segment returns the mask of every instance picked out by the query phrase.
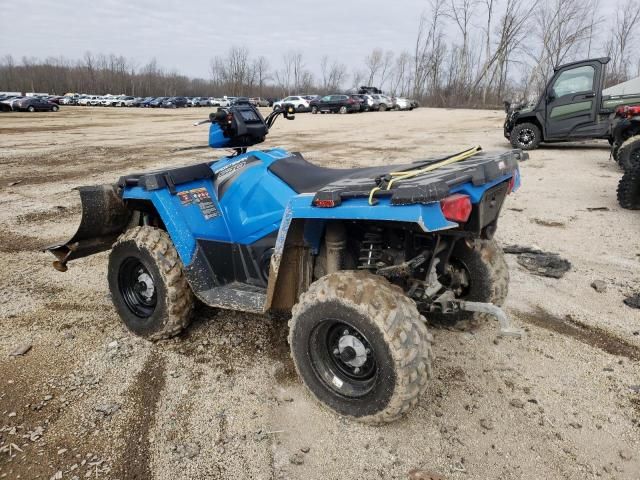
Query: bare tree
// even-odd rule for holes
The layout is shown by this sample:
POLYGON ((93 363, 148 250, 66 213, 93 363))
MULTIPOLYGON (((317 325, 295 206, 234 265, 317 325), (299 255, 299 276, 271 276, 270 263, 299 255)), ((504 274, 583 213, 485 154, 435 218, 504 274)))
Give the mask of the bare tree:
POLYGON ((261 98, 263 95, 263 91, 265 84, 270 78, 269 68, 269 63, 267 59, 263 56, 259 56, 253 63, 253 71, 255 72, 256 80, 258 84, 258 94, 261 98))
POLYGON ((424 12, 419 21, 418 33, 414 47, 413 62, 413 97, 422 98, 427 94, 426 90, 429 89, 431 95, 435 95, 439 84, 439 80, 443 67, 443 63, 446 50, 443 31, 444 27, 445 0, 429 0, 429 10, 424 12))
MULTIPOLYGON (((451 71, 457 73, 451 77, 452 86, 459 91, 464 91, 471 80, 471 73, 470 69, 471 63, 470 36, 471 20, 475 11, 476 2, 473 0, 450 0, 448 9, 444 11, 445 15, 452 19, 457 28, 462 39, 462 43, 454 47, 453 52, 452 65, 450 65, 451 71)), ((489 15, 489 21, 491 21, 491 12, 489 15)))
POLYGON ((628 56, 628 48, 630 41, 634 38, 637 27, 640 20, 640 6, 637 0, 627 0, 622 8, 616 9, 616 17, 610 37, 607 42, 607 53, 611 58, 611 62, 608 71, 608 77, 607 82, 611 84, 624 81, 628 79, 631 60, 628 56))
POLYGON ((390 89, 392 94, 404 96, 409 95, 409 91, 411 79, 411 73, 410 69, 411 65, 411 55, 406 51, 400 53, 395 62, 395 65, 391 77, 391 85, 390 89))
POLYGON ((380 48, 375 48, 370 54, 366 56, 364 62, 367 69, 368 79, 366 84, 370 86, 373 85, 376 76, 381 68, 383 64, 383 52, 380 48))
POLYGON ((534 60, 534 65, 528 83, 536 86, 539 91, 545 84, 548 77, 555 66, 567 61, 589 37, 591 30, 590 12, 594 4, 594 0, 547 0, 537 9, 534 17, 535 21, 537 42, 539 46, 537 52, 530 52, 534 60))

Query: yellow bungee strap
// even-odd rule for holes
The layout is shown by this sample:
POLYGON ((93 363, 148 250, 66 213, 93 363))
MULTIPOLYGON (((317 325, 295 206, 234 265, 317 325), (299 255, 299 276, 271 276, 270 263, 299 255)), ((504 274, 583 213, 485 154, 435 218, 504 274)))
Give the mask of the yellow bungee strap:
MULTIPOLYGON (((390 190, 392 185, 396 182, 418 176, 435 170, 442 167, 465 160, 477 154, 482 150, 482 146, 476 146, 441 161, 419 169, 399 172, 392 172, 388 174, 391 178, 386 187, 385 190, 390 190)), ((383 189, 380 187, 375 187, 370 191, 369 198, 369 204, 373 206, 373 198, 376 192, 383 189)))

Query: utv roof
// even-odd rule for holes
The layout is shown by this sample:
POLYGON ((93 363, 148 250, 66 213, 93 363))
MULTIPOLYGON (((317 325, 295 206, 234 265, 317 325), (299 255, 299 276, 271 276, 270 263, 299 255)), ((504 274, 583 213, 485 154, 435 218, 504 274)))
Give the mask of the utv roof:
POLYGON ((554 71, 557 71, 563 68, 584 63, 593 62, 598 62, 602 64, 606 64, 610 61, 610 57, 599 57, 601 58, 597 58, 581 60, 564 64, 559 66, 554 67, 554 71))

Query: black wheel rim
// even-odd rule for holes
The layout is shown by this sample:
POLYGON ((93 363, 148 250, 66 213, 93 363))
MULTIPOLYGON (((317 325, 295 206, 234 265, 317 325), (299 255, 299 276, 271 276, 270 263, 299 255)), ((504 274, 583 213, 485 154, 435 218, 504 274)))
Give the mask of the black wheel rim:
POLYGON ((151 316, 155 309, 157 301, 157 291, 155 283, 148 269, 136 257, 129 257, 121 263, 118 274, 118 284, 120 293, 125 303, 132 313, 141 318, 147 318, 151 316))
POLYGON ((367 338, 351 324, 343 320, 331 319, 325 319, 316 326, 309 337, 308 351, 312 366, 315 374, 328 388, 342 396, 353 398, 362 397, 371 391, 376 384, 379 374, 378 362, 376 360, 376 354, 367 338))
POLYGON ((518 132, 518 143, 523 146, 530 146, 535 140, 535 133, 532 129, 528 128, 524 128, 518 132))

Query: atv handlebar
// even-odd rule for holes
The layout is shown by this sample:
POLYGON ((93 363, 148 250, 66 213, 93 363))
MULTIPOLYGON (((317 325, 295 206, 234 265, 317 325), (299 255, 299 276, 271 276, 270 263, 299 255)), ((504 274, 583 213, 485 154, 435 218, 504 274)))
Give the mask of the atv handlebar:
POLYGON ((266 118, 265 122, 269 130, 274 123, 277 117, 282 114, 286 120, 295 120, 295 110, 293 106, 289 106, 281 110, 280 109, 272 111, 266 118))
MULTIPOLYGON (((290 106, 281 110, 280 109, 272 111, 264 120, 264 121, 268 129, 270 129, 279 115, 283 115, 288 120, 295 120, 295 111, 294 107, 290 106)), ((192 126, 199 126, 208 123, 220 123, 228 119, 231 112, 226 108, 219 108, 216 112, 212 112, 207 119, 195 122, 192 126)))

